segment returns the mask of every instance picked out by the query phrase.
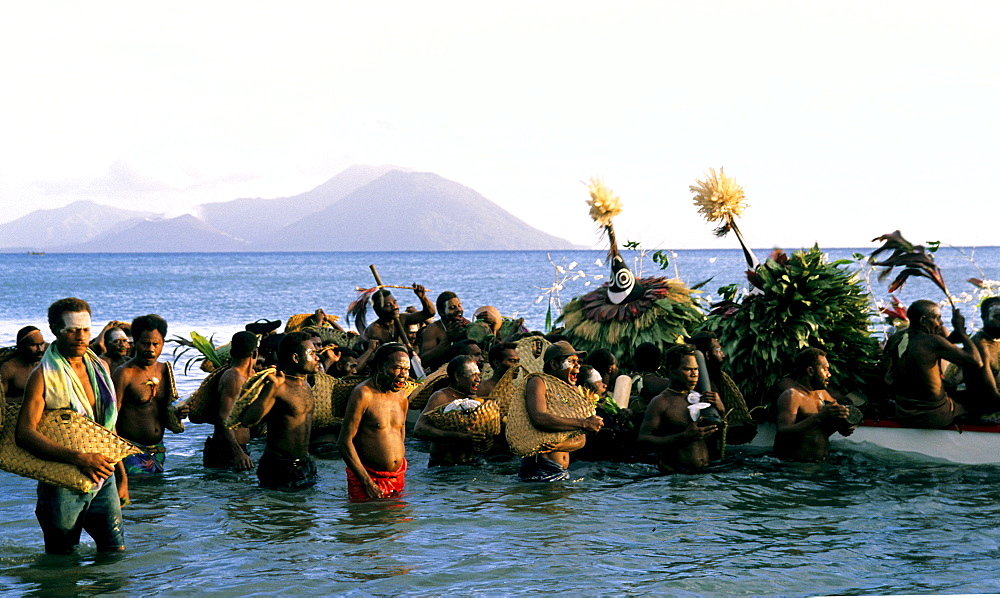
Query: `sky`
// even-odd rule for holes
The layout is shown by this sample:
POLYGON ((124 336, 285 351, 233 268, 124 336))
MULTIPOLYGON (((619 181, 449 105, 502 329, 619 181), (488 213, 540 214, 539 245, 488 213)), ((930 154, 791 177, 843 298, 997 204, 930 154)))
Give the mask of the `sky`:
POLYGON ((809 2, 797 1, 467 2, 250 1, 228 2, 63 2, 0 0, 0 223, 82 199, 179 216, 199 204, 245 197, 286 197, 310 190, 353 164, 390 164, 438 174, 472 188, 530 224, 581 245, 600 247, 603 242, 588 214, 585 180, 598 175, 623 201, 624 211, 614 222, 619 239, 672 249, 738 247, 734 235, 718 240, 692 204, 691 184, 720 166, 744 188, 749 206, 738 225, 754 247, 867 247, 873 237, 899 229, 913 242, 936 240, 955 245, 999 245, 989 218, 998 195, 989 182, 1000 169, 1000 35, 1000 2, 809 2))

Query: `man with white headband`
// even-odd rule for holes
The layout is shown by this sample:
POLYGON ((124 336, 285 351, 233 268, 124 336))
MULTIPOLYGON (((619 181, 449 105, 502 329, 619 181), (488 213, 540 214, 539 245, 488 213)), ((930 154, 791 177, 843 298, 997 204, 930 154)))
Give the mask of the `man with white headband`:
POLYGON ((112 380, 106 364, 89 348, 91 329, 91 314, 89 305, 81 299, 67 298, 54 302, 48 309, 49 326, 57 339, 46 350, 39 366, 33 371, 28 380, 16 433, 16 444, 40 458, 74 465, 97 485, 91 492, 83 493, 39 482, 36 515, 43 531, 46 553, 70 554, 79 543, 81 531, 86 530, 102 553, 125 550, 120 504, 115 482, 115 472, 122 469, 100 453, 80 453, 56 444, 37 430, 45 410, 71 408, 110 430, 114 430, 117 419, 117 408, 112 380))

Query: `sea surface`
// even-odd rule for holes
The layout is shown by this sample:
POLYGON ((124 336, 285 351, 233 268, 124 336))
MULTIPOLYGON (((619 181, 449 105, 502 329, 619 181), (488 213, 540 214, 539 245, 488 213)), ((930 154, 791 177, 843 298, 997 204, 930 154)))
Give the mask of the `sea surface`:
MULTIPOLYGON (((886 451, 840 452, 827 464, 785 464, 754 448, 732 450, 728 461, 701 475, 657 476, 649 465, 574 462, 571 482, 547 485, 517 483, 515 461, 429 471, 425 444, 409 438, 407 494, 398 500, 349 505, 343 463, 338 457, 318 460, 321 480, 315 488, 294 493, 258 490, 254 474, 204 470, 199 453, 211 426, 190 424, 182 435, 167 434, 168 472, 159 478, 131 480, 132 504, 124 509, 128 552, 115 556, 98 555, 88 537, 74 557, 46 557, 34 514, 35 482, 0 471, 0 591, 7 595, 42 595, 511 594, 817 595, 830 594, 982 593, 1000 591, 1000 467, 952 465, 886 451)), ((170 336, 197 331, 223 342, 250 321, 324 309, 342 317, 357 288, 375 285, 368 265, 376 264, 385 284, 425 284, 432 299, 443 289, 458 292, 469 315, 479 305, 491 304, 542 329, 551 288, 558 285, 562 303, 602 282, 601 251, 532 252, 62 255, 0 255, 0 346, 11 345, 20 326, 34 323, 52 340, 44 321, 47 305, 63 296, 80 296, 92 304, 95 324, 154 312, 170 321, 170 336)), ((664 272, 648 256, 633 264, 637 274, 679 276, 690 285, 712 278, 703 288, 706 302, 717 298, 720 285, 743 282, 745 265, 739 250, 678 251, 664 272)), ((976 291, 967 278, 1000 279, 1000 248, 944 248, 936 255, 953 295, 976 291)), ((935 287, 916 279, 899 294, 905 304, 917 298, 944 299, 935 287)), ((182 374, 186 354, 175 367, 182 396, 195 390, 203 375, 198 369, 182 374)), ((979 325, 972 296, 960 305, 974 327, 979 325)), ((884 300, 886 283, 869 276, 877 300, 884 300)), ((411 290, 396 290, 402 306, 417 304, 411 290)), ((831 259, 846 257, 866 249, 829 249, 831 259)))

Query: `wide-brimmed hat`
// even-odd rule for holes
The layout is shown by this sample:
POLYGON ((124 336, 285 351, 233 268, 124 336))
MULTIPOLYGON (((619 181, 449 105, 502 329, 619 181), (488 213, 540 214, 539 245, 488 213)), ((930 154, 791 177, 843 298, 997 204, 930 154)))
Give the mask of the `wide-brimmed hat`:
POLYGON ((553 359, 575 355, 579 356, 582 358, 586 357, 587 353, 586 351, 576 351, 568 341, 559 341, 550 345, 545 351, 542 361, 546 363, 553 359))

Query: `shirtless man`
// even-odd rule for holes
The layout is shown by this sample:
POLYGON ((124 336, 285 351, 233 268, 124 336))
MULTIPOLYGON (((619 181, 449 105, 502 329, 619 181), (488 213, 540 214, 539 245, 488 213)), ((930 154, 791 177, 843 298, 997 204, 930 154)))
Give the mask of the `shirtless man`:
POLYGON ((447 359, 446 355, 451 344, 464 338, 465 330, 470 322, 464 316, 464 312, 461 302, 455 293, 446 290, 438 296, 435 302, 440 319, 424 328, 421 334, 422 343, 420 349, 421 360, 429 371, 439 368, 447 359))
POLYGON ((0 396, 5 397, 8 403, 20 404, 29 375, 41 360, 47 345, 39 329, 33 326, 27 326, 18 331, 16 338, 16 349, 15 354, 0 365, 0 396))
POLYGON ((634 406, 630 405, 633 410, 639 412, 644 411, 649 402, 670 386, 670 380, 657 375, 663 355, 660 349, 652 343, 646 342, 637 346, 632 357, 636 369, 640 374, 638 394, 640 400, 638 405, 634 406))
POLYGON ((917 300, 906 311, 911 325, 903 332, 893 336, 887 344, 885 352, 890 364, 887 380, 895 394, 896 404, 896 419, 904 426, 923 428, 943 428, 952 424, 954 419, 966 413, 965 409, 946 394, 943 386, 940 361, 944 359, 968 370, 982 369, 983 365, 978 348, 966 334, 964 318, 957 309, 953 311, 952 322, 954 331, 948 336, 942 322, 940 308, 931 300, 917 300), (952 342, 961 342, 965 350, 957 346, 952 342))
MULTIPOLYGON (((656 396, 648 405, 638 435, 639 446, 660 453, 658 465, 661 473, 679 473, 696 471, 708 465, 714 453, 706 439, 718 430, 718 426, 693 420, 689 410, 689 395, 697 385, 699 372, 694 346, 685 344, 672 347, 665 353, 665 366, 669 374, 669 387, 656 396)), ((705 402, 715 407, 720 414, 725 414, 725 408, 715 392, 705 392, 697 402, 705 402)))
POLYGON ((121 328, 114 327, 107 330, 104 335, 104 342, 105 350, 101 358, 108 366, 112 372, 126 363, 129 359, 130 344, 127 336, 121 328))
POLYGON ((105 365, 94 352, 88 350, 91 326, 90 307, 85 301, 75 298, 67 298, 54 302, 48 309, 49 325, 57 340, 48 347, 39 367, 33 370, 27 382, 15 436, 18 445, 39 458, 67 463, 75 466, 87 477, 98 485, 93 492, 81 493, 42 482, 38 484, 36 515, 43 531, 46 553, 70 554, 79 543, 81 531, 85 529, 95 541, 98 551, 105 552, 125 550, 119 497, 116 493, 115 472, 122 470, 101 454, 76 452, 53 442, 38 432, 38 426, 45 410, 69 408, 85 415, 108 429, 114 429, 117 412, 113 383, 105 365), (77 384, 57 384, 70 376, 75 377, 77 384))
POLYGON ((381 343, 397 342, 399 340, 395 322, 397 314, 404 329, 411 324, 418 324, 432 318, 436 313, 434 307, 426 296, 426 291, 422 285, 414 284, 413 289, 414 293, 422 303, 423 311, 401 314, 396 298, 386 288, 375 292, 372 297, 372 306, 378 319, 367 327, 361 336, 363 340, 377 340, 381 343))
POLYGON ((106 342, 106 336, 109 331, 115 328, 118 328, 124 331, 129 340, 131 346, 131 334, 128 322, 112 320, 106 324, 98 334, 93 336, 90 347, 98 356, 102 355, 107 351, 106 342))
POLYGON ((477 396, 482 397, 486 397, 492 392, 496 385, 507 371, 520 363, 520 358, 517 352, 517 345, 514 343, 504 343, 500 344, 496 344, 489 350, 489 361, 493 372, 492 377, 480 383, 477 396))
POLYGON ((131 326, 136 342, 136 355, 115 371, 113 375, 119 411, 117 431, 120 436, 144 447, 144 453, 127 457, 123 460, 126 472, 130 475, 157 474, 164 472, 165 450, 163 442, 168 408, 176 390, 171 387, 170 363, 158 362, 167 332, 167 322, 156 313, 135 318, 131 326))
POLYGON ((257 473, 261 488, 296 489, 310 487, 316 483, 318 469, 308 453, 314 406, 314 401, 307 377, 319 371, 319 360, 309 334, 304 332, 292 332, 284 336, 278 349, 278 372, 268 377, 257 399, 247 407, 241 418, 241 425, 250 428, 265 420, 267 424, 267 438, 265 451, 259 462, 257 473))
MULTIPOLYGON (((585 418, 570 418, 554 415, 548 411, 545 382, 540 377, 534 376, 528 379, 525 390, 525 405, 531 424, 538 429, 557 432, 568 431, 598 432, 603 427, 603 419, 595 415, 585 418)), ((569 453, 583 447, 586 442, 586 434, 579 434, 539 453, 522 459, 518 474, 521 481, 536 481, 551 482, 568 479, 569 453)), ((543 372, 558 378, 572 386, 576 386, 580 367, 580 359, 586 357, 586 352, 576 351, 568 341, 558 341, 547 347, 543 357, 543 372)))
POLYGON ((426 405, 415 425, 413 432, 415 437, 431 441, 430 459, 427 466, 473 464, 476 460, 475 443, 484 441, 487 437, 481 432, 475 432, 440 429, 431 422, 427 414, 456 400, 474 398, 480 382, 480 370, 471 356, 457 356, 450 361, 447 367, 449 386, 435 392, 429 397, 426 405))
POLYGON ((829 436, 836 432, 846 436, 853 432, 854 428, 847 423, 848 408, 836 402, 826 389, 831 375, 826 353, 818 349, 808 348, 797 354, 794 363, 794 385, 779 396, 776 405, 777 413, 776 432, 773 449, 776 456, 784 460, 817 462, 826 460, 829 451, 829 436))
POLYGON ((347 467, 348 493, 351 500, 358 501, 388 497, 404 489, 407 464, 404 445, 406 414, 408 403, 405 387, 409 377, 410 363, 406 349, 399 343, 389 343, 379 347, 371 361, 373 376, 355 387, 349 397, 338 443, 338 447, 347 467))
POLYGON ((246 380, 253 375, 257 358, 258 336, 247 331, 240 331, 233 335, 230 346, 230 363, 217 382, 216 392, 210 393, 206 412, 213 415, 210 422, 214 424, 214 434, 206 439, 203 454, 203 466, 211 468, 230 468, 240 471, 250 470, 254 466, 247 448, 250 438, 249 428, 241 426, 230 428, 223 425, 228 418, 246 380))
POLYGON ((989 297, 979 306, 984 327, 970 338, 978 349, 985 367, 980 368, 967 366, 961 369, 961 377, 966 386, 965 392, 956 398, 970 411, 977 413, 987 413, 1000 410, 1000 393, 997 381, 1000 376, 1000 297, 989 297))

